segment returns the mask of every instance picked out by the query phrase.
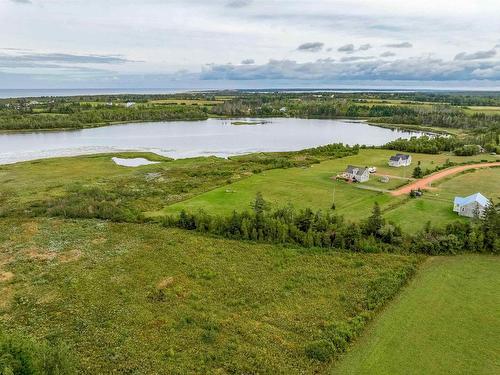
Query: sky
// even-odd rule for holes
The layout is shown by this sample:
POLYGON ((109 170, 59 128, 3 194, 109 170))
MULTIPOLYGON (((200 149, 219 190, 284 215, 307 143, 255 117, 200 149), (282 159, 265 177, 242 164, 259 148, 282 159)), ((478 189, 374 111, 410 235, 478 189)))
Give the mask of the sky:
POLYGON ((375 87, 500 89, 500 0, 429 0, 409 1, 385 0, 210 0, 140 0, 0 0, 0 88, 310 88, 375 87))

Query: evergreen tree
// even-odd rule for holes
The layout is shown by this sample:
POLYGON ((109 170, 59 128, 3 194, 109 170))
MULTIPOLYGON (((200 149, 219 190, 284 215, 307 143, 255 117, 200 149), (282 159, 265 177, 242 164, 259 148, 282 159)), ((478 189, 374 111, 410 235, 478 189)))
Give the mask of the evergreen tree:
POLYGON ((384 218, 382 216, 380 208, 378 202, 375 202, 374 206, 372 210, 372 215, 370 216, 365 224, 365 232, 368 234, 377 235, 381 228, 384 226, 385 222, 384 218))
POLYGON ((420 161, 419 161, 417 166, 414 169, 412 175, 413 178, 422 178, 423 176, 423 172, 421 167, 420 166, 420 161))
POLYGON ((490 251, 497 253, 500 251, 499 247, 500 245, 500 215, 492 201, 485 209, 482 222, 483 242, 485 250, 490 251))
POLYGON ((254 209, 255 214, 260 215, 264 213, 264 211, 268 210, 269 206, 267 202, 265 201, 261 192, 258 192, 252 205, 253 211, 254 209))

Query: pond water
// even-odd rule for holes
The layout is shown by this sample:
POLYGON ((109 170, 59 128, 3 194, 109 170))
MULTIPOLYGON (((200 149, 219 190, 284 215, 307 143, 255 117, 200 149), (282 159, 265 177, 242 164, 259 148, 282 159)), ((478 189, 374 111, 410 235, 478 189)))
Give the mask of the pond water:
MULTIPOLYGON (((148 151, 175 158, 180 158, 213 155, 223 157, 262 151, 293 151, 333 143, 376 145, 381 145, 398 138, 408 138, 414 135, 420 136, 422 133, 388 129, 369 125, 363 121, 272 118, 261 124, 233 125, 234 119, 210 119, 203 121, 183 121, 134 123, 79 130, 14 133, 0 133, 0 164, 4 164, 50 157, 71 156, 104 152, 133 151, 148 151)), ((246 118, 236 120, 243 122, 257 122, 263 119, 246 118)))
POLYGON ((158 164, 159 162, 150 161, 144 158, 124 158, 112 157, 112 161, 116 164, 121 166, 130 167, 136 167, 146 165, 154 164, 158 164))

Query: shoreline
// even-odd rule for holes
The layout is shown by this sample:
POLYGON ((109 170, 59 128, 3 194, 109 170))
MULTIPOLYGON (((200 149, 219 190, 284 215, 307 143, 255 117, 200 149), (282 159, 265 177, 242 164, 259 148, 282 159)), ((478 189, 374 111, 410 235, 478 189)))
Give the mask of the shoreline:
POLYGON ((166 123, 180 121, 187 121, 191 122, 202 121, 206 121, 210 119, 232 120, 240 125, 239 122, 247 124, 248 119, 255 119, 260 124, 269 121, 265 120, 274 118, 285 119, 322 120, 338 120, 357 123, 366 123, 367 125, 390 129, 398 129, 403 131, 442 134, 455 135, 454 133, 440 128, 434 128, 416 125, 379 123, 371 121, 370 118, 359 118, 339 117, 327 118, 305 117, 272 116, 250 117, 243 117, 213 116, 210 115, 205 118, 195 119, 179 119, 161 120, 157 121, 153 120, 141 120, 119 121, 115 122, 91 124, 80 127, 46 128, 34 129, 0 129, 0 136, 4 134, 29 133, 55 132, 60 131, 62 132, 77 131, 119 125, 151 123, 166 123))

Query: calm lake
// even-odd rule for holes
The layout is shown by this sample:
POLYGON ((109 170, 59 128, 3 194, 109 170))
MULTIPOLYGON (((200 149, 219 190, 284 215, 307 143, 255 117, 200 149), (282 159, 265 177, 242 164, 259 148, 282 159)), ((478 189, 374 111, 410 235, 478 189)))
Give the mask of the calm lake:
MULTIPOLYGON (((210 119, 203 121, 180 121, 126 124, 79 130, 18 133, 0 133, 0 164, 4 164, 50 157, 79 155, 103 152, 132 151, 148 151, 175 158, 215 155, 221 157, 264 151, 293 151, 333 143, 376 145, 381 145, 398 138, 408 138, 414 135, 419 136, 423 133, 387 129, 369 125, 361 121, 274 118, 266 119, 267 123, 256 125, 231 125, 236 120, 222 119, 210 119)), ((260 119, 238 119, 238 121, 257 121, 260 119)))

